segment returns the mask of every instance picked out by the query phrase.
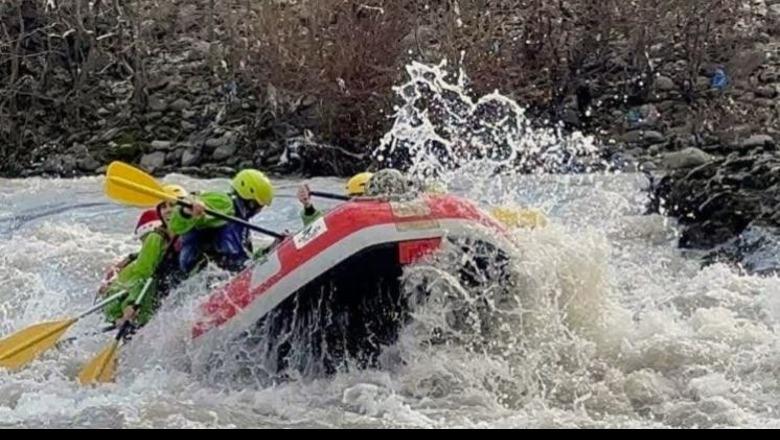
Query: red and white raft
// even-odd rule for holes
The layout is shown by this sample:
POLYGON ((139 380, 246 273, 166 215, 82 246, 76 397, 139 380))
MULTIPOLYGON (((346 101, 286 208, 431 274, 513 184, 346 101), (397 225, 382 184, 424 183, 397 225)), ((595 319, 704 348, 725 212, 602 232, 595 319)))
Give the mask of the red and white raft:
POLYGON ((381 347, 394 343, 406 309, 399 281, 405 266, 413 263, 451 241, 461 238, 481 241, 502 250, 510 246, 502 225, 468 201, 451 195, 425 196, 413 201, 398 202, 374 200, 362 200, 347 202, 330 211, 297 234, 285 240, 266 256, 210 296, 200 308, 201 316, 191 330, 196 351, 206 354, 228 350, 226 344, 238 339, 251 340, 259 362, 276 371, 292 367, 306 369, 314 358, 327 370, 333 370, 345 358, 362 359, 369 364, 381 347))

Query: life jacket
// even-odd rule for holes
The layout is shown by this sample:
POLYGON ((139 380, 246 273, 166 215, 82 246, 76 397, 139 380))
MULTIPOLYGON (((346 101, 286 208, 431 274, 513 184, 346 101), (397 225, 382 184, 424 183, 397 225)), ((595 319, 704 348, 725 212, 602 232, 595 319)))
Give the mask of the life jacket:
POLYGON ((186 273, 180 270, 179 263, 179 254, 182 247, 182 243, 180 237, 174 237, 172 240, 163 229, 158 232, 166 238, 166 248, 162 260, 159 264, 155 272, 157 280, 157 298, 161 299, 167 297, 171 290, 178 286, 186 277, 186 273))
MULTIPOLYGON (((245 262, 252 256, 253 248, 249 229, 242 225, 232 222, 228 222, 222 226, 217 228, 194 229, 181 237, 181 251, 179 257, 179 267, 183 272, 188 273, 201 268, 210 261, 215 263, 220 268, 233 272, 243 270, 245 262)), ((231 196, 235 212, 240 219, 248 220, 249 212, 239 197, 231 196)))

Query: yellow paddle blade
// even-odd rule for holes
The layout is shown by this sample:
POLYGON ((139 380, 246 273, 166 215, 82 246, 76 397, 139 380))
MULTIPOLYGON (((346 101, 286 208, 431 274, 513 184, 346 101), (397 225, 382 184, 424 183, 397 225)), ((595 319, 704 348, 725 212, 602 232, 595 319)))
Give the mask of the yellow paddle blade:
POLYGON ((78 320, 70 319, 68 320, 55 321, 38 324, 17 332, 1 340, 0 341, 0 367, 16 370, 35 359, 40 353, 53 347, 67 330, 71 326, 78 320))
POLYGON ((548 219, 541 211, 533 209, 523 209, 508 207, 498 207, 492 209, 490 212, 492 216, 509 228, 525 228, 530 229, 546 227, 548 223, 548 219))
POLYGON ((112 162, 108 168, 106 174, 105 191, 108 197, 121 203, 139 207, 151 207, 155 206, 164 200, 176 200, 175 196, 165 193, 162 186, 150 175, 141 170, 131 166, 122 162, 112 162))
POLYGON ((89 362, 81 371, 78 376, 79 382, 83 385, 87 385, 97 383, 105 383, 112 382, 115 376, 117 360, 117 354, 119 342, 115 340, 98 355, 89 362))

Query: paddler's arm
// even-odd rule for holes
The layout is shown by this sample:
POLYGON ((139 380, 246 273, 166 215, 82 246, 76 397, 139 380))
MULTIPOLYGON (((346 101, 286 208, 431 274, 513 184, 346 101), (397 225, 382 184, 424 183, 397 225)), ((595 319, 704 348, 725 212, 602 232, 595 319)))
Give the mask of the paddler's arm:
POLYGON ((110 295, 123 289, 128 290, 128 294, 121 302, 117 301, 110 303, 104 310, 107 320, 114 322, 121 318, 127 308, 132 306, 142 290, 144 284, 149 277, 153 276, 164 256, 166 245, 164 237, 159 232, 151 232, 144 237, 141 249, 134 260, 119 272, 114 282, 112 282, 108 290, 110 295))
POLYGON ((157 232, 153 232, 146 235, 144 239, 142 247, 135 261, 126 267, 119 275, 118 280, 122 284, 129 287, 129 293, 125 298, 122 305, 123 309, 133 305, 140 294, 144 284, 150 277, 154 276, 156 271, 164 256, 166 248, 166 242, 163 236, 157 232))
MULTIPOLYGON (((174 209, 169 222, 169 226, 172 232, 177 235, 182 235, 194 229, 214 228, 224 225, 224 221, 206 215, 196 218, 191 215, 189 209, 178 206, 174 209)), ((231 216, 235 216, 233 201, 228 194, 220 193, 211 192, 201 194, 196 200, 212 210, 231 216)))
POLYGON ((307 184, 304 184, 299 187, 297 195, 299 201, 302 205, 303 209, 300 214, 304 227, 310 224, 323 214, 315 208, 311 200, 311 192, 307 184))

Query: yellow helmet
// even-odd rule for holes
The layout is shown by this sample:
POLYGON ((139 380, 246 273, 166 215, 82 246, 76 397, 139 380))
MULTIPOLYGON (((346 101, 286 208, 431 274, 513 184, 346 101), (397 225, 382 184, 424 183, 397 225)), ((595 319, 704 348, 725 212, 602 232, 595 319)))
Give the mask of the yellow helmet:
POLYGON ((351 197, 364 195, 366 190, 367 185, 373 174, 369 172, 363 172, 356 175, 349 179, 346 186, 347 195, 351 197))
POLYGON ((168 194, 172 195, 178 198, 182 198, 188 195, 186 189, 179 185, 174 184, 171 184, 163 186, 163 191, 168 194))
POLYGON ((233 179, 231 184, 233 188, 242 199, 255 201, 262 206, 267 206, 272 203, 274 195, 274 189, 270 181, 265 174, 260 171, 253 169, 247 169, 239 172, 233 179))

